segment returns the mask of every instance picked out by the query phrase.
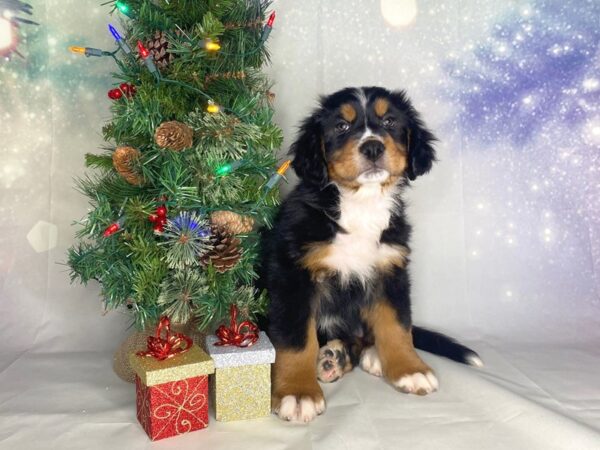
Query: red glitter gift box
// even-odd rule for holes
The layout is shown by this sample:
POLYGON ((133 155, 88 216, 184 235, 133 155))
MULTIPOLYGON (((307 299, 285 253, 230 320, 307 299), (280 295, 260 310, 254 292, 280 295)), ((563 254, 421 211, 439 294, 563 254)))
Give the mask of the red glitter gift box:
POLYGON ((137 418, 142 426, 153 441, 205 428, 208 424, 208 374, 215 372, 212 359, 195 344, 189 350, 168 359, 160 360, 135 354, 130 355, 131 365, 136 374, 137 418))

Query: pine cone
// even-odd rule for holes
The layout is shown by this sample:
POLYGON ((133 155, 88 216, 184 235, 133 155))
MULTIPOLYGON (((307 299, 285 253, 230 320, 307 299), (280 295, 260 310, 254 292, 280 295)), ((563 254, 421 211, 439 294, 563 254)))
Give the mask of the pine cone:
POLYGON ((242 254, 239 239, 229 234, 218 228, 213 228, 213 233, 211 237, 211 243, 212 249, 200 259, 201 264, 206 267, 211 263, 218 273, 223 273, 231 269, 237 264, 240 259, 242 254))
POLYGON ((141 153, 135 148, 127 146, 117 147, 113 155, 113 165, 116 171, 129 183, 133 185, 141 185, 143 182, 143 178, 135 169, 135 162, 141 157, 141 153))
POLYGON ((157 145, 161 147, 176 151, 180 151, 190 147, 193 145, 193 130, 186 124, 176 121, 170 121, 168 122, 164 122, 156 129, 154 138, 157 145))
MULTIPOLYGON (((156 31, 154 36, 146 42, 146 47, 149 51, 155 63, 159 69, 165 68, 172 62, 175 57, 173 53, 168 52, 169 44, 165 32, 161 31, 156 31)), ((179 34, 178 29, 176 34, 179 34)))
POLYGON ((267 90, 266 93, 266 95, 269 106, 273 107, 275 100, 276 94, 273 92, 269 90, 267 90))
POLYGON ((243 216, 232 211, 214 211, 210 216, 210 223, 215 228, 219 228, 225 232, 232 235, 249 233, 253 229, 254 223, 254 219, 249 216, 243 216))

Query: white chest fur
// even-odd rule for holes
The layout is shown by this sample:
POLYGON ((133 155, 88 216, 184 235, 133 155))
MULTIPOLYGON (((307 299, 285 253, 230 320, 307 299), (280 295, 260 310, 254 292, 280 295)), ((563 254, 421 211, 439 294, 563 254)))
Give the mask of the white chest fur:
POLYGON ((394 198, 398 191, 387 188, 384 192, 377 183, 372 185, 364 185, 356 191, 342 190, 340 197, 340 217, 337 223, 348 233, 338 232, 331 245, 329 253, 324 260, 325 265, 339 273, 343 281, 347 282, 352 277, 356 277, 364 283, 371 277, 375 268, 382 262, 390 258, 397 248, 379 242, 382 231, 388 227, 392 212, 396 206, 394 198))

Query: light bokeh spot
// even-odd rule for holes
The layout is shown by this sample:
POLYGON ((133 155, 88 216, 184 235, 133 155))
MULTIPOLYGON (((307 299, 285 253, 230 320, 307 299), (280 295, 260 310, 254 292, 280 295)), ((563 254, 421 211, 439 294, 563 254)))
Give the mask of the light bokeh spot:
POLYGON ((32 228, 27 235, 27 239, 32 248, 38 253, 46 252, 56 247, 58 239, 58 227, 54 224, 44 221, 38 221, 32 228))

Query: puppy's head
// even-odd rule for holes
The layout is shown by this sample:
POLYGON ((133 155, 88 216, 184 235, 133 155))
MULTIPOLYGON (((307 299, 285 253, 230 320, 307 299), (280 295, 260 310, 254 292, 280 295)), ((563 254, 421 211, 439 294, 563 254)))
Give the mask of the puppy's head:
POLYGON ((392 92, 378 87, 347 88, 322 99, 319 108, 303 121, 297 138, 289 150, 294 156, 292 164, 298 176, 306 182, 322 186, 330 182, 353 189, 369 184, 392 185, 404 178, 412 180, 429 171, 435 159, 435 152, 432 145, 436 138, 425 127, 418 114, 403 91, 392 92))

